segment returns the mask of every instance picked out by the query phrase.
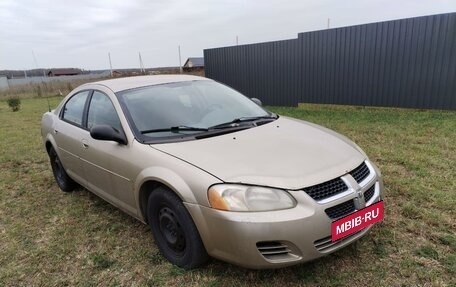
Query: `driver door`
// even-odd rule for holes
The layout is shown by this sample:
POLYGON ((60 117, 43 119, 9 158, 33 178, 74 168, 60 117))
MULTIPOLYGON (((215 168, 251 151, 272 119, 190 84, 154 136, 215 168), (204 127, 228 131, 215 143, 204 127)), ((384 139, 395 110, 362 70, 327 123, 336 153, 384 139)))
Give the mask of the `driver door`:
POLYGON ((130 145, 124 145, 116 142, 96 140, 91 138, 89 130, 94 126, 102 124, 109 125, 118 130, 122 131, 122 127, 117 113, 110 99, 106 94, 95 90, 92 95, 88 106, 87 117, 87 131, 86 135, 83 139, 83 151, 81 155, 82 164, 86 175, 88 188, 95 193, 132 214, 136 215, 137 212, 132 180, 125 173, 125 169, 129 170, 131 163, 125 160, 128 156, 130 152, 130 145))

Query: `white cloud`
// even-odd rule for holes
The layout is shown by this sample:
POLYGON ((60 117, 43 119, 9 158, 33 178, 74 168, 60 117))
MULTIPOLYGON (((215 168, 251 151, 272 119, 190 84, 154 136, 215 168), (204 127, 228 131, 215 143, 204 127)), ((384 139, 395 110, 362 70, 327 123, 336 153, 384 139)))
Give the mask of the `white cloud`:
POLYGON ((292 38, 301 32, 326 28, 327 18, 331 18, 331 27, 344 26, 386 20, 456 11, 456 0, 408 0, 402 1, 384 0, 376 1, 354 0, 339 1, 321 0, 281 0, 267 1, 239 0, 171 0, 163 1, 141 0, 104 0, 100 1, 84 0, 75 1, 61 0, 24 0, 20 1, 8 0, 0 0, 0 69, 22 69, 35 67, 30 51, 35 52, 40 65, 44 67, 79 67, 89 69, 103 69, 108 67, 107 53, 111 51, 114 67, 119 68, 138 66, 138 51, 142 52, 144 63, 149 67, 178 65, 177 46, 181 45, 183 58, 191 56, 201 56, 204 48, 234 45, 237 34, 241 44, 292 38))

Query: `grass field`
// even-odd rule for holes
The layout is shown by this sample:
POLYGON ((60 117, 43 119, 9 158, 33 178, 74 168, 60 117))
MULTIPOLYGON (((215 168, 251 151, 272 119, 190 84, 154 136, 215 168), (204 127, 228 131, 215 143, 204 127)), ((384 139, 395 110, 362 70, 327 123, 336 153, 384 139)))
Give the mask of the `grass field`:
MULTIPOLYGON (((0 102, 0 286, 61 286, 65 285, 92 286, 292 286, 456 286, 456 112, 424 111, 378 108, 364 108, 303 105, 297 108, 271 108, 273 112, 315 122, 347 135, 362 147, 383 172, 386 189, 386 217, 384 222, 373 228, 371 233, 356 243, 336 253, 316 261, 284 269, 255 271, 243 269, 215 260, 205 267, 197 270, 185 271, 170 264, 159 254, 148 228, 85 190, 68 194, 58 191, 40 137, 40 121, 42 113, 47 110, 47 100, 38 99, 23 99, 21 111, 12 113, 4 100, 0 102)), ((54 107, 61 98, 50 98, 50 103, 54 107)))

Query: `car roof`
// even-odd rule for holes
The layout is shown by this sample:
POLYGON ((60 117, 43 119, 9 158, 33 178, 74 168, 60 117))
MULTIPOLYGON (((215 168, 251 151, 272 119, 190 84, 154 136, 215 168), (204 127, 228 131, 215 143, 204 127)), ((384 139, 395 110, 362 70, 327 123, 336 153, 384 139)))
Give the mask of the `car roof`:
POLYGON ((105 86, 110 89, 114 92, 119 92, 125 90, 141 87, 163 84, 169 83, 190 81, 201 80, 206 80, 211 81, 207 78, 189 75, 177 75, 171 74, 169 75, 161 75, 143 76, 139 76, 119 78, 106 80, 85 84, 80 87, 84 87, 94 85, 101 85, 105 86))

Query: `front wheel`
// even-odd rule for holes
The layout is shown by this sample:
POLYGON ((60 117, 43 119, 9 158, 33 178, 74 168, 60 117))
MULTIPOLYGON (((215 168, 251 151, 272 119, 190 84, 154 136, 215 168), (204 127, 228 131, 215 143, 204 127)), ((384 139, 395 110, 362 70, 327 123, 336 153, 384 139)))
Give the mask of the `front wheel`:
POLYGON ((148 221, 151 228, 157 245, 161 253, 172 263, 178 266, 187 269, 197 268, 207 262, 209 257, 205 249, 197 229, 190 215, 178 196, 171 191, 163 187, 160 187, 151 193, 148 200, 147 213, 148 221))

